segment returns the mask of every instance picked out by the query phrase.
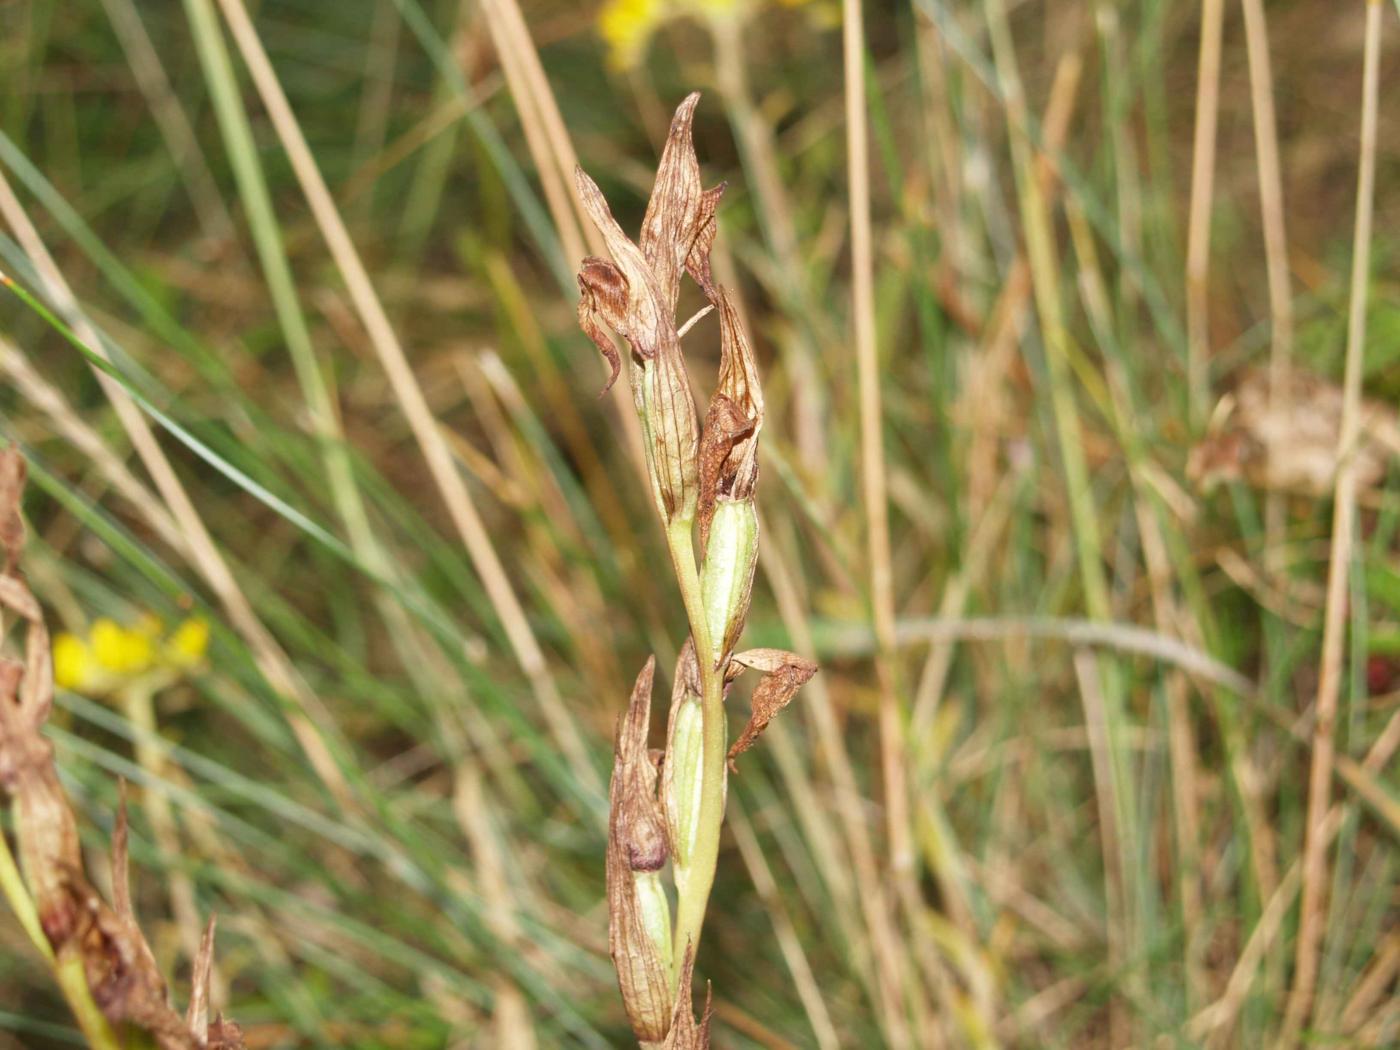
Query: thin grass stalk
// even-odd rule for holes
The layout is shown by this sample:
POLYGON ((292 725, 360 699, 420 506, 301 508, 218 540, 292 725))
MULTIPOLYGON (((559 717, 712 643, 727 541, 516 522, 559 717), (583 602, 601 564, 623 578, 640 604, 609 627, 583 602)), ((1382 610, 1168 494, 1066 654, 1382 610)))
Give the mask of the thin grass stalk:
MULTIPOLYGON (((905 747, 894 639, 895 603, 891 557, 879 358, 876 338, 873 243, 870 199, 863 7, 861 0, 842 0, 843 66, 852 270, 852 312, 858 375, 862 490, 865 513, 870 579, 870 601, 877 643, 875 665, 879 698, 880 761, 889 863, 896 885, 913 879, 916 861, 909 808, 905 747)), ((892 1044, 904 1046, 910 1038, 902 1015, 886 1007, 885 1021, 892 1044)), ((902 960, 888 959, 890 976, 905 970, 902 960)), ((897 992, 887 985, 885 995, 891 1003, 897 992)))
POLYGON ((773 926, 778 943, 818 1045, 823 1050, 837 1050, 841 1044, 821 993, 821 988, 784 904, 783 895, 768 863, 748 815, 737 804, 730 820, 735 842, 748 869, 755 888, 773 926))
MULTIPOLYGON (((212 8, 196 0, 186 6, 201 63, 261 265, 319 449, 334 504, 356 557, 382 585, 375 588, 374 601, 402 664, 425 697, 442 696, 444 683, 453 679, 444 669, 442 656, 388 591, 400 586, 400 574, 375 532, 355 478, 330 371, 318 358, 294 278, 232 62, 212 8)), ((440 718, 437 726, 449 742, 460 735, 449 720, 440 718)), ((447 746, 448 755, 461 754, 462 748, 447 746)))
MULTIPOLYGON (((825 682, 819 677, 810 683, 806 714, 832 779, 834 802, 847 852, 841 853, 825 828, 807 821, 803 829, 811 840, 839 913, 837 921, 844 929, 849 923, 844 907, 847 901, 857 904, 869 938, 858 939, 846 932, 853 963, 875 1010, 885 1008, 888 961, 898 949, 898 932, 893 924, 861 791, 832 698, 825 682)), ((794 570, 775 542, 768 542, 761 547, 759 563, 773 592, 785 632, 802 651, 814 651, 816 641, 794 570)), ((788 777, 780 746, 779 756, 786 783, 799 792, 798 816, 805 816, 818 801, 812 800, 810 784, 788 777)), ((874 651, 872 639, 862 656, 874 651)), ((761 531, 772 534, 761 518, 761 531)))
POLYGON ((196 1, 187 5, 193 35, 225 146, 239 189, 266 282, 320 450, 334 501, 355 550, 378 575, 388 573, 387 559, 375 541, 363 500, 356 486, 336 406, 326 374, 317 355, 300 301, 265 178, 258 160, 259 152, 243 105, 231 60, 211 9, 196 1))
POLYGON ((515 27, 507 9, 511 5, 500 0, 483 0, 482 10, 512 96, 516 102, 528 148, 536 166, 549 210, 566 256, 571 259, 584 256, 584 235, 567 181, 572 165, 566 169, 556 160, 557 154, 548 139, 538 97, 527 79, 526 55, 534 55, 533 45, 522 50, 513 31, 515 27))
POLYGON ((1335 752, 1334 730, 1342 677, 1356 518, 1357 475, 1356 458, 1360 427, 1361 380, 1363 375, 1377 149, 1381 7, 1379 0, 1368 0, 1366 8, 1358 182, 1341 424, 1337 450, 1338 466, 1333 493, 1334 509, 1310 771, 1302 869, 1302 887, 1294 973, 1279 1043, 1292 1046, 1311 1012, 1327 905, 1327 838, 1323 829, 1329 807, 1335 752))
MULTIPOLYGON (((508 60, 517 73, 519 83, 511 86, 528 139, 536 142, 531 147, 543 179, 557 171, 569 186, 579 162, 571 137, 561 114, 548 77, 517 0, 492 0, 485 9, 492 24, 493 36, 498 34, 503 66, 508 60)), ((624 433, 624 446, 632 466, 644 481, 646 473, 641 427, 623 390, 619 388, 612 392, 611 404, 624 433)), ((592 255, 606 254, 603 240, 588 218, 577 195, 568 195, 572 219, 560 216, 560 237, 575 224, 582 229, 583 243, 592 255)))
MULTIPOLYGON (((792 204, 782 184, 772 128, 754 103, 747 73, 744 44, 745 18, 733 12, 724 12, 708 22, 714 41, 715 79, 738 141, 740 157, 756 197, 756 218, 775 262, 778 290, 784 307, 803 320, 817 312, 799 251, 798 238, 792 215, 792 204)), ((812 345, 811 326, 803 323, 783 343, 781 350, 790 362, 796 441, 802 466, 816 476, 829 461, 826 420, 829 410, 827 394, 822 390, 819 357, 812 345)))
POLYGON ((1187 248, 1186 281, 1188 407, 1193 424, 1198 427, 1204 422, 1208 408, 1209 390, 1208 362, 1209 346, 1208 285, 1211 217, 1213 194, 1224 0, 1202 0, 1187 248))
MULTIPOLYGON (((1271 412, 1280 413, 1291 384, 1294 321, 1287 252, 1286 225, 1273 93, 1273 82, 1266 15, 1262 0, 1241 0, 1248 56, 1250 83, 1271 323, 1271 337, 1269 361, 1269 393, 1271 412)), ((1270 490, 1265 496, 1265 565, 1277 573, 1284 534, 1284 494, 1270 490)), ((1275 455, 1274 446, 1269 445, 1269 455, 1275 455)))
MULTIPOLYGON (((328 742, 335 739, 334 719, 299 674, 252 607, 157 440, 144 414, 123 385, 96 367, 94 373, 183 537, 180 547, 216 595, 232 623, 249 644, 259 669, 273 689, 292 702, 285 718, 322 783, 342 807, 353 808, 351 792, 328 742)), ((71 320, 74 333, 99 358, 111 364, 105 343, 87 318, 4 175, 0 171, 0 211, 38 272, 48 295, 71 320)))
POLYGON ((185 183, 199 222, 209 240, 221 243, 232 241, 234 226, 197 139, 136 8, 133 0, 102 0, 103 7, 125 53, 134 78, 147 101, 154 119, 167 145, 179 176, 185 183))
MULTIPOLYGON (((1026 105, 1019 75, 1014 42, 1002 0, 987 0, 985 8, 998 76, 1005 103, 1012 157, 1034 294, 1042 332, 1056 442, 1064 471, 1066 495, 1084 600, 1090 620, 1108 621, 1111 611, 1096 510, 1084 452, 1082 426, 1075 407, 1069 369, 1074 350, 1065 322, 1052 222, 1047 204, 1036 177, 1029 139, 1026 105)), ((1136 872, 1137 845, 1132 804, 1136 796, 1123 748, 1124 715, 1122 691, 1116 667, 1097 667, 1108 754, 1105 785, 1114 810, 1116 865, 1107 873, 1105 889, 1112 905, 1114 893, 1120 893, 1121 936, 1109 936, 1121 944, 1123 961, 1135 958, 1140 895, 1136 872), (1115 888, 1111 875, 1116 869, 1121 879, 1115 888)), ((1121 979, 1136 985, 1137 977, 1129 971, 1121 979)))
MULTIPOLYGON (((452 454, 329 191, 242 0, 219 0, 221 9, 289 160, 371 343, 388 378, 456 528, 498 615, 517 662, 524 672, 553 734, 581 787, 597 797, 602 795, 601 779, 590 760, 574 716, 562 700, 529 620, 453 459, 452 454)), ((188 4, 207 8, 212 0, 186 0, 188 4)))

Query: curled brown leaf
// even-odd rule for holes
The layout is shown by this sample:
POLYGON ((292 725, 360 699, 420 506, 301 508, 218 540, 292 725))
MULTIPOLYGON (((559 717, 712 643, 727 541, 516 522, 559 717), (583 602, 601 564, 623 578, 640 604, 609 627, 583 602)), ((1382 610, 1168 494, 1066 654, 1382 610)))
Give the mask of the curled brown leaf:
POLYGON ((735 769, 734 763, 737 756, 749 749, 777 714, 790 703, 798 690, 817 673, 819 665, 796 654, 777 649, 755 649, 735 654, 734 661, 739 664, 764 673, 754 690, 751 703, 752 710, 749 722, 730 750, 728 756, 730 768, 735 769))

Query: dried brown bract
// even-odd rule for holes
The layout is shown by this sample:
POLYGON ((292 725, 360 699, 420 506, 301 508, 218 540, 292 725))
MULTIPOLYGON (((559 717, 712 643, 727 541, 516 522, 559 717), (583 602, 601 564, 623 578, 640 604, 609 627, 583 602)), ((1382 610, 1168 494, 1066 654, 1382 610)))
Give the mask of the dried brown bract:
POLYGON ((687 947, 679 983, 670 1031, 663 1045, 663 1050, 708 1050, 710 1043, 710 1027, 712 1012, 712 991, 707 983, 705 1008, 698 1024, 694 1018, 692 992, 694 953, 692 948, 687 947))
POLYGON ((721 332, 721 361, 716 391, 707 412, 702 442, 700 493, 698 513, 701 548, 706 548, 711 523, 719 500, 750 500, 754 498, 758 469, 758 440, 764 418, 764 404, 754 355, 730 296, 722 286, 714 286, 712 299, 719 313, 721 332))
POLYGON ((772 720, 793 698, 798 690, 817 673, 818 667, 815 663, 790 652, 773 649, 754 649, 735 655, 735 662, 762 672, 763 676, 754 690, 751 703, 752 710, 749 722, 727 755, 732 770, 737 756, 749 749, 772 720))
POLYGON ((616 739, 614 768, 610 788, 610 811, 606 874, 609 915, 609 945, 629 1021, 639 1039, 659 1042, 669 1030, 672 1001, 669 904, 658 875, 670 855, 665 817, 657 795, 657 771, 647 750, 647 740, 655 661, 650 658, 637 679, 627 711, 620 721, 616 739))

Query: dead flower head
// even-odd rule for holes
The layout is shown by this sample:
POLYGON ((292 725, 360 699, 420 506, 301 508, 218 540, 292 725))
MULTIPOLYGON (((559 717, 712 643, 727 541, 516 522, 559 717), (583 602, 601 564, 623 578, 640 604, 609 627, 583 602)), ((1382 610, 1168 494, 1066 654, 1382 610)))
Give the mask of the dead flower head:
POLYGON ((694 92, 676 109, 638 241, 634 243, 617 224, 599 188, 581 168, 575 174, 581 202, 606 242, 612 261, 591 257, 584 259, 578 277, 581 295, 578 309, 580 324, 610 364, 608 388, 621 372, 621 360, 606 331, 610 329, 628 343, 631 355, 630 378, 646 441, 646 452, 656 501, 664 522, 694 519, 698 491, 699 424, 674 319, 681 276, 687 269, 702 286, 711 286, 708 253, 714 237, 714 214, 724 186, 703 191, 690 131, 699 94, 694 92))

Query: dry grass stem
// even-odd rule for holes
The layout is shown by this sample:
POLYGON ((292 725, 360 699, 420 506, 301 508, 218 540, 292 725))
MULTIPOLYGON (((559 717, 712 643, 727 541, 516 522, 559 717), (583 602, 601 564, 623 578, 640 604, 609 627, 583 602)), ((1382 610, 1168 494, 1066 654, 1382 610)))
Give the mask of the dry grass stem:
POLYGON ((1342 678, 1356 522, 1356 453, 1360 431, 1361 382, 1364 365, 1377 143, 1381 3, 1368 0, 1362 78, 1359 167, 1344 381, 1344 401, 1341 419, 1325 614, 1308 787, 1307 818, 1302 863, 1302 888, 1293 980, 1280 1041, 1289 1046, 1307 1020, 1312 1006, 1327 902, 1327 839, 1324 826, 1329 807, 1335 750, 1335 723, 1342 678))

